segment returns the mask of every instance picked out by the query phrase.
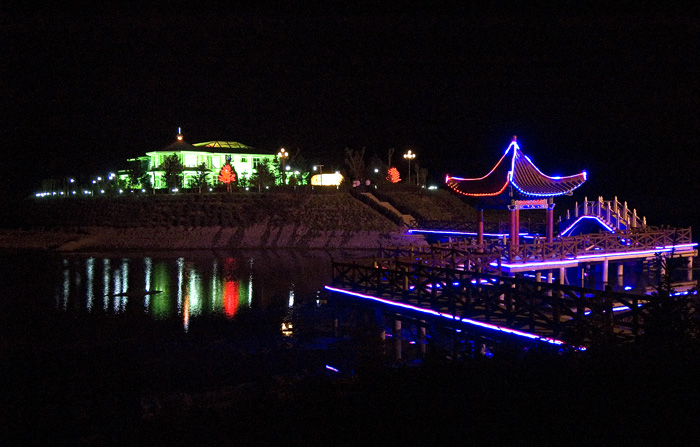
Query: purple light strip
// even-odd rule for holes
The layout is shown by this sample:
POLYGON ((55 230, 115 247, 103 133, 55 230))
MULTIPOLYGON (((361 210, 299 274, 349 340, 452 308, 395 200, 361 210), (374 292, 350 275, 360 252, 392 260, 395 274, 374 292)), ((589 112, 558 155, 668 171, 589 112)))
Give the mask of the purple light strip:
MULTIPOLYGON (((464 232, 444 230, 433 230, 413 229, 408 230, 409 234, 416 233, 423 233, 446 234, 473 235, 474 236, 478 234, 475 232, 464 232)), ((500 233, 484 233, 483 235, 485 236, 502 238, 503 237, 508 237, 510 234, 500 233)), ((529 232, 523 232, 518 234, 525 237, 529 236, 529 232)))
MULTIPOLYGON (((330 291, 349 295, 378 302, 385 304, 444 318, 454 321, 460 321, 463 323, 483 328, 530 339, 535 341, 539 341, 561 346, 565 345, 564 341, 548 337, 545 337, 530 333, 495 325, 467 318, 461 318, 445 313, 438 312, 431 309, 426 309, 369 295, 337 288, 330 286, 324 288, 330 291)), ((587 350, 584 346, 575 348, 579 350, 587 350)))
POLYGON ((325 365, 325 368, 334 372, 338 373, 341 372, 337 369, 329 365, 325 365))
POLYGON ((610 227, 603 221, 598 217, 596 216, 581 216, 579 218, 563 231, 561 233, 562 236, 566 236, 567 233, 578 223, 583 219, 592 219, 596 220, 602 224, 610 233, 614 233, 614 229, 610 227))

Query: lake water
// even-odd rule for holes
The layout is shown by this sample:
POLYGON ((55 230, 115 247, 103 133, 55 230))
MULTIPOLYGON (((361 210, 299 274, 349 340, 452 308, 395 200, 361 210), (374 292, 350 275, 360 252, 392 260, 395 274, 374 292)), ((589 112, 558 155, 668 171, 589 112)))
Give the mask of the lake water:
POLYGON ((179 254, 163 253, 109 256, 67 255, 43 253, 6 254, 0 258, 0 286, 4 339, 21 340, 36 331, 33 321, 42 322, 47 315, 68 323, 98 317, 105 321, 122 321, 136 319, 167 323, 169 328, 177 324, 184 334, 200 320, 218 319, 233 322, 240 312, 282 315, 290 309, 319 301, 323 286, 331 281, 331 259, 345 259, 369 254, 364 252, 287 251, 243 252, 228 254, 193 251, 179 254), (25 322, 21 326, 11 323, 18 320, 25 322))

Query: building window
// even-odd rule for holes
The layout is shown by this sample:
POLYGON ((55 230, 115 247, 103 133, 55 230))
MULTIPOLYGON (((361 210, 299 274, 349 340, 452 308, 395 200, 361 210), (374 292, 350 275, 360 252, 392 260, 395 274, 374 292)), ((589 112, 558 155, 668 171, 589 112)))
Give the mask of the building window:
POLYGON ((261 162, 260 158, 256 157, 252 158, 253 168, 257 168, 257 167, 261 162))
POLYGON ((241 157, 241 163, 247 163, 247 158, 245 157, 241 157))

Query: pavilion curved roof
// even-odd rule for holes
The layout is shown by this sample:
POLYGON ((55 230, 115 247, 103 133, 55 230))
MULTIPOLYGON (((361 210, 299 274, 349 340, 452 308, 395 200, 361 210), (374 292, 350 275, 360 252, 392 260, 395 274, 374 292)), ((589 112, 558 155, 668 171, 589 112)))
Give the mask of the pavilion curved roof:
POLYGON ((467 196, 480 197, 488 197, 497 196, 504 192, 510 184, 523 195, 532 196, 547 197, 568 194, 580 186, 586 181, 587 175, 585 171, 575 175, 563 177, 554 177, 548 176, 541 172, 527 156, 520 149, 514 136, 512 141, 505 153, 491 171, 483 177, 477 178, 462 178, 446 175, 446 184, 456 192, 467 196))

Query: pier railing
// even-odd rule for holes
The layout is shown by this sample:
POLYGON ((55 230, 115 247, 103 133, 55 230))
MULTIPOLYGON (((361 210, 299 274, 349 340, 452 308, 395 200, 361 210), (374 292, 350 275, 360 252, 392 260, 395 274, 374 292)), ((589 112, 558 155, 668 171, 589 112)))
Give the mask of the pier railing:
POLYGON ((617 231, 613 233, 601 233, 559 238, 548 244, 545 239, 539 238, 530 243, 522 243, 508 248, 508 263, 522 263, 573 259, 583 255, 600 255, 640 251, 648 251, 676 245, 692 243, 692 233, 690 228, 682 228, 680 229, 663 229, 640 231, 617 231))
POLYGON ((514 329, 521 329, 545 337, 563 337, 572 343, 585 343, 602 334, 620 340, 629 341, 640 335, 647 310, 640 306, 644 302, 644 296, 589 289, 573 286, 545 283, 519 278, 513 278, 464 270, 395 260, 392 265, 363 265, 355 263, 333 263, 333 286, 412 306, 418 309, 427 309, 456 317, 474 319, 514 329))

